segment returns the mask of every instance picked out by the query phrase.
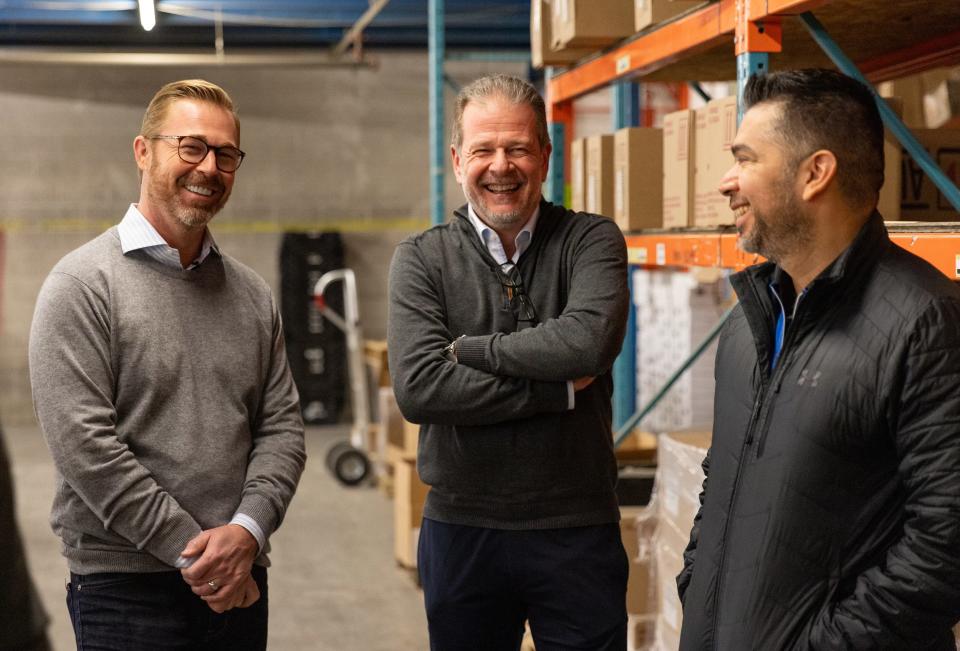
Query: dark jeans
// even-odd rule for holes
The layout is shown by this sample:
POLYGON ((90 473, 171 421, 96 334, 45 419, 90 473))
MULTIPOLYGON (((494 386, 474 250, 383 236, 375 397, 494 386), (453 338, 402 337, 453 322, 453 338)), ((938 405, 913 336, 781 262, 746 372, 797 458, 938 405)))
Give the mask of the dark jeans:
POLYGON ((254 566, 252 574, 260 590, 260 599, 247 609, 236 608, 221 614, 214 613, 186 584, 178 571, 154 573, 100 573, 85 575, 71 574, 71 581, 67 588, 67 603, 74 629, 78 651, 127 651, 217 649, 233 651, 261 651, 266 649, 268 605, 266 568, 254 566))
POLYGON ((598 651, 622 651, 626 649, 626 589, 629 567, 618 524, 545 530, 509 531, 454 525, 423 519, 418 550, 418 565, 424 592, 432 651, 516 651, 521 645, 524 621, 529 620, 537 651, 583 650, 598 651))

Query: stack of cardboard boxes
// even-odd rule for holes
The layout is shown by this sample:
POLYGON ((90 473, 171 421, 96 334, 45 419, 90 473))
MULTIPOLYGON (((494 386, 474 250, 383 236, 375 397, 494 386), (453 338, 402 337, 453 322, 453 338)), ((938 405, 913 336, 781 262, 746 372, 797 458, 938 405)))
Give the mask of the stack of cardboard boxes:
MULTIPOLYGON (((718 272, 701 270, 690 271, 646 270, 633 270, 633 300, 636 311, 637 345, 637 405, 646 405, 662 388, 668 379, 706 336, 733 299, 732 292, 726 277, 718 272)), ((645 417, 639 426, 646 431, 660 432, 708 426, 712 422, 714 386, 713 369, 716 346, 715 342, 699 358, 690 370, 680 378, 652 412, 645 417)))
POLYGON ((663 160, 663 228, 710 227, 733 224, 733 216, 729 209, 729 200, 719 193, 718 187, 724 174, 732 165, 731 146, 737 130, 737 105, 735 97, 725 97, 714 100, 698 110, 685 109, 668 114, 664 119, 663 160))
POLYGON ((656 524, 653 536, 653 557, 658 597, 656 623, 656 648, 664 650, 679 648, 679 639, 682 621, 682 610, 675 580, 683 567, 683 553, 687 545, 694 518, 699 508, 699 496, 704 478, 701 465, 710 443, 710 434, 706 432, 685 432, 662 435, 659 441, 655 504, 656 524))
POLYGON ((415 568, 417 564, 417 546, 423 510, 428 488, 420 479, 416 467, 416 460, 419 432, 419 426, 404 420, 401 415, 391 387, 380 388, 378 404, 379 427, 386 435, 385 466, 384 473, 378 484, 392 494, 394 509, 394 556, 398 564, 406 568, 415 568))
POLYGON ((531 0, 531 59, 534 67, 553 66, 566 66, 633 33, 633 0, 531 0))

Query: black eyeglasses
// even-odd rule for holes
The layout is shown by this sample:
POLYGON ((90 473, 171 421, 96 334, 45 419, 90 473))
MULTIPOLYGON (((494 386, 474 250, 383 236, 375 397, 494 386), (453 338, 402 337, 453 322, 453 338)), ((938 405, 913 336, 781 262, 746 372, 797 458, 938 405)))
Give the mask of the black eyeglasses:
POLYGON ((216 167, 223 172, 235 172, 239 167, 245 155, 244 151, 232 146, 225 146, 217 147, 211 146, 201 139, 191 136, 174 136, 160 135, 147 138, 152 140, 161 139, 178 141, 177 151, 180 158, 186 163, 197 164, 203 161, 210 150, 214 152, 216 167))
POLYGON ((518 268, 513 263, 507 263, 495 269, 504 294, 505 299, 511 308, 518 323, 518 330, 534 325, 538 322, 536 310, 530 298, 525 291, 521 274, 518 268))

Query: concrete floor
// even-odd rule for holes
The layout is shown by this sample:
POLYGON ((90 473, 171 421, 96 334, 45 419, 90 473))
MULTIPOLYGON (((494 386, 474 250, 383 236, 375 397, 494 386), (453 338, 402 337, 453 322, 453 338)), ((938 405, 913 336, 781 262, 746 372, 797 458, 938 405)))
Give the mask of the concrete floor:
MULTIPOLYGON (((279 531, 271 538, 273 566, 270 571, 270 621, 269 648, 273 651, 412 651, 429 648, 422 598, 410 573, 397 567, 393 559, 392 503, 373 488, 343 489, 324 468, 324 455, 330 442, 346 436, 346 428, 308 428, 307 439, 308 463, 295 498, 279 531)), ((59 541, 49 529, 48 514, 53 492, 53 467, 38 427, 5 428, 17 494, 18 517, 29 556, 30 568, 51 620, 49 631, 55 651, 76 648, 64 602, 65 562, 59 552, 59 541)))

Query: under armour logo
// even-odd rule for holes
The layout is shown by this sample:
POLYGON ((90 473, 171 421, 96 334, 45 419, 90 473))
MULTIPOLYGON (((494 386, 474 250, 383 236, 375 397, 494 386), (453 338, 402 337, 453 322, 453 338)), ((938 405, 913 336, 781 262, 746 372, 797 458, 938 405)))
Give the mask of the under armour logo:
POLYGON ((821 377, 821 372, 817 371, 810 377, 809 369, 804 369, 801 373, 797 383, 799 387, 800 386, 804 386, 810 380, 809 386, 812 388, 817 387, 819 378, 821 377))

